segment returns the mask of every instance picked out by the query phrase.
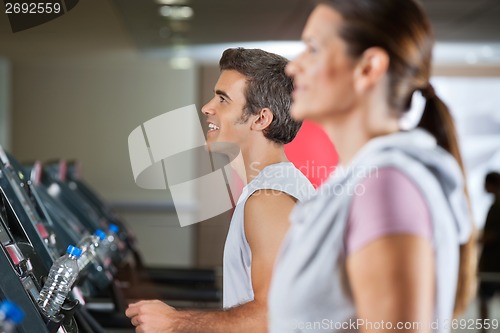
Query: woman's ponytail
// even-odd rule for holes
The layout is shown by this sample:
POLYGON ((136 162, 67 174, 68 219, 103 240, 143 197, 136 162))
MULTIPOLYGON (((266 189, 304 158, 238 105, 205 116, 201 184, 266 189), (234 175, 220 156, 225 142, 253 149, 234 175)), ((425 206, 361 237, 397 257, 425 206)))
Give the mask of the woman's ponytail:
MULTIPOLYGON (((445 149, 455 158, 459 165, 465 178, 465 171, 459 148, 456 130, 452 116, 448 108, 440 98, 436 94, 432 85, 429 84, 420 90, 426 102, 423 114, 418 126, 428 131, 436 138, 438 145, 445 149)), ((455 317, 463 313, 474 296, 475 296, 477 284, 476 278, 477 262, 477 250, 476 246, 477 236, 477 232, 471 216, 470 220, 473 227, 473 231, 468 241, 460 246, 460 259, 459 272, 454 312, 455 317)), ((469 203, 469 212, 470 210, 470 203, 466 185, 464 183, 464 188, 465 194, 469 203)))

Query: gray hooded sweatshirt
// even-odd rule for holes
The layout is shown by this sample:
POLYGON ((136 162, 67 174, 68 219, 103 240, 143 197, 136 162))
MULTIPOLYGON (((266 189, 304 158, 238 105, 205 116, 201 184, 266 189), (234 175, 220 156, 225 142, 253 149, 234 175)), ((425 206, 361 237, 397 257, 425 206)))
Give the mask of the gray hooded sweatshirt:
POLYGON ((462 173, 455 159, 436 144, 435 138, 421 128, 406 132, 401 132, 373 139, 364 146, 347 168, 339 167, 310 199, 297 205, 291 216, 292 227, 286 237, 275 267, 269 295, 269 333, 302 332, 356 332, 363 326, 374 329, 382 323, 369 323, 357 316, 346 272, 346 251, 345 236, 350 204, 361 183, 368 177, 376 176, 376 171, 386 167, 392 167, 401 171, 417 185, 426 201, 431 215, 435 261, 435 300, 433 322, 429 324, 434 332, 450 332, 456 290, 459 264, 459 244, 467 242, 472 228, 468 207, 464 194, 462 173))

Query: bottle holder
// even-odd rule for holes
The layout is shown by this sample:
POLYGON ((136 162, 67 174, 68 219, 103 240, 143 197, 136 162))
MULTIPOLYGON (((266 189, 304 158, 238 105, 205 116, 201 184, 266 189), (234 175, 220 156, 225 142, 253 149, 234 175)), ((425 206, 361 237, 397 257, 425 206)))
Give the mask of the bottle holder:
POLYGON ((75 312, 78 308, 79 302, 78 300, 74 300, 66 299, 61 308, 60 313, 53 317, 48 317, 42 314, 45 320, 47 329, 49 333, 56 333, 62 325, 64 327, 67 333, 78 333, 78 328, 76 323, 73 317, 75 312))

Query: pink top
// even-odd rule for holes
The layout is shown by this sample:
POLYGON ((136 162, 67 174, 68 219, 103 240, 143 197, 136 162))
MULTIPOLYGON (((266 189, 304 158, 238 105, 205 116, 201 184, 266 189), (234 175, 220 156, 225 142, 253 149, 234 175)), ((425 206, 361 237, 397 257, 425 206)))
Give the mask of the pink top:
POLYGON ((378 170, 377 176, 372 176, 363 181, 364 193, 355 196, 350 207, 346 238, 347 254, 353 253, 369 243, 381 237, 393 234, 408 234, 422 237, 432 241, 432 225, 428 207, 418 187, 403 173, 392 166, 378 170))

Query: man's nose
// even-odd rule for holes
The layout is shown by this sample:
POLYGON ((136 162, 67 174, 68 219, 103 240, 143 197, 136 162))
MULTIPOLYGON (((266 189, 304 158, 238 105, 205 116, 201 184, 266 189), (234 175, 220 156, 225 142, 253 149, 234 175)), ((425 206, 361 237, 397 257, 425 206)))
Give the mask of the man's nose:
POLYGON ((202 107, 202 113, 206 115, 206 116, 211 115, 213 115, 215 113, 213 108, 212 105, 212 100, 211 100, 202 107))

